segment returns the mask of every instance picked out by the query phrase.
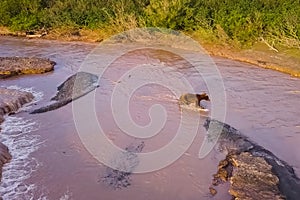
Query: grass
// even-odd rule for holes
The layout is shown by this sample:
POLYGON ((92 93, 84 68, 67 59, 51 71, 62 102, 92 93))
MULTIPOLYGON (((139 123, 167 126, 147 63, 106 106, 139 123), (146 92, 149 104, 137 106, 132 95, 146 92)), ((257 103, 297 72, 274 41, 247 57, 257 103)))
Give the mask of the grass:
POLYGON ((101 1, 95 0, 1 0, 0 5, 0 25, 8 27, 13 31, 26 31, 46 29, 48 30, 66 27, 73 29, 98 30, 100 29, 108 35, 139 27, 162 27, 187 32, 194 32, 207 40, 237 43, 243 47, 250 47, 261 38, 271 44, 279 44, 291 47, 299 47, 300 29, 300 0, 143 0, 105 0, 101 1))

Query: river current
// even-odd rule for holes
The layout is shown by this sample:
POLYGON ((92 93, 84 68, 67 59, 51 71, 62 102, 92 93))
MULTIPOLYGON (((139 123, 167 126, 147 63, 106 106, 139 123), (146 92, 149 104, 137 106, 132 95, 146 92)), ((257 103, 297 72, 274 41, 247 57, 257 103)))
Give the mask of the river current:
MULTIPOLYGON (((106 199, 142 199, 146 200, 181 199, 228 199, 232 198, 226 193, 227 186, 219 188, 217 196, 212 197, 208 189, 211 184, 212 175, 216 172, 220 155, 213 151, 201 160, 197 157, 206 132, 201 125, 191 145, 178 160, 168 166, 156 171, 130 175, 130 184, 127 188, 116 189, 111 187, 102 181, 107 167, 92 156, 81 141, 74 122, 71 103, 57 110, 41 114, 31 115, 27 111, 45 104, 54 96, 58 85, 80 69, 82 63, 98 44, 92 44, 80 42, 65 42, 41 40, 30 40, 18 38, 0 37, 0 56, 32 56, 48 58, 56 62, 55 71, 40 75, 27 75, 0 80, 0 87, 9 87, 31 91, 36 96, 35 103, 24 108, 16 115, 8 116, 2 126, 1 141, 8 146, 13 157, 12 161, 4 166, 0 192, 3 199, 106 199)), ((288 75, 247 64, 214 57, 213 58, 223 80, 226 94, 226 111, 225 122, 231 125, 260 145, 271 151, 281 159, 293 166, 298 176, 300 175, 300 156, 298 152, 298 146, 300 142, 300 79, 294 78, 288 75)), ((135 144, 144 141, 145 145, 143 152, 151 152, 162 147, 174 138, 180 123, 181 115, 176 96, 168 88, 155 84, 149 84, 136 89, 130 98, 129 108, 132 121, 141 126, 145 126, 150 123, 149 110, 153 104, 158 104, 164 107, 167 114, 167 119, 164 126, 157 135, 146 139, 134 138, 124 133, 115 122, 111 106, 112 91, 120 81, 128 79, 138 82, 146 77, 135 77, 127 72, 134 66, 153 65, 154 73, 148 74, 154 78, 162 76, 169 80, 169 84, 178 84, 171 79, 183 73, 197 92, 208 91, 205 81, 198 77, 198 72, 183 58, 166 50, 139 46, 135 50, 124 54, 112 62, 99 81, 99 87, 95 93, 95 109, 100 125, 109 140, 123 149, 130 144, 135 144)), ((112 51, 119 51, 119 47, 112 45, 106 50, 102 50, 101 54, 104 58, 109 56, 112 51)), ((205 117, 194 111, 187 111, 190 118, 199 118, 201 124, 205 117)), ((124 98, 128 91, 124 88, 124 98)), ((193 56, 187 49, 186 54, 193 56)), ((117 44, 123 46, 127 44, 117 44)), ((185 123, 190 123, 188 119, 185 123)))

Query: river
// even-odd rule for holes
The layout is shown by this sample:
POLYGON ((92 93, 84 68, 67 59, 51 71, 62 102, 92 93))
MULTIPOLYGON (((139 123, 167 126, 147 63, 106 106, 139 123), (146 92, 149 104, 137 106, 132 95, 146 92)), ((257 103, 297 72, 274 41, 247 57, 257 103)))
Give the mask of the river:
MULTIPOLYGON (((33 56, 49 58, 57 63, 54 72, 40 75, 27 75, 0 80, 1 87, 15 87, 32 91, 36 96, 36 104, 26 108, 15 115, 6 118, 0 138, 10 149, 13 157, 12 161, 5 166, 0 191, 4 199, 106 199, 150 199, 231 199, 226 193, 226 188, 219 188, 218 194, 212 198, 208 189, 211 184, 212 175, 217 171, 217 165, 220 158, 216 153, 212 152, 202 159, 198 158, 199 149, 203 140, 205 132, 203 127, 199 127, 198 132, 189 148, 180 158, 170 165, 162 169, 151 172, 131 175, 131 184, 128 188, 114 189, 102 181, 106 172, 106 167, 92 156, 83 145, 77 132, 72 113, 72 103, 57 110, 41 114, 31 115, 26 111, 45 104, 55 95, 57 86, 70 76, 78 71, 82 63, 97 45, 83 42, 67 42, 40 40, 31 40, 7 37, 0 37, 0 56, 33 56)), ((300 143, 300 79, 294 78, 288 75, 247 64, 214 57, 215 62, 221 75, 225 87, 227 108, 225 121, 253 140, 293 166, 298 176, 300 175, 300 156, 297 148, 300 143)), ((194 68, 181 57, 167 51, 148 48, 139 48, 122 56, 113 62, 99 82, 100 87, 95 91, 95 110, 103 130, 110 141, 124 149, 128 144, 140 142, 142 139, 135 139, 125 134, 114 121, 110 105, 110 98, 113 89, 122 75, 128 71, 131 66, 140 66, 151 63, 172 66, 172 69, 157 69, 157 74, 175 76, 179 73, 185 74, 197 91, 208 91, 203 81, 198 83, 197 73, 194 68)), ((166 123, 159 134, 145 140, 145 147, 142 152, 150 152, 160 148, 168 143, 174 136, 179 125, 181 113, 175 96, 171 91, 158 85, 150 84, 135 91, 130 100, 131 117, 138 124, 145 127, 149 122, 148 109, 154 104, 159 104, 164 106, 168 115, 166 123)), ((199 118, 199 113, 188 111, 189 117, 199 118)), ((103 55, 109 55, 110 51, 119 49, 112 46, 103 55)), ((203 121, 205 116, 201 116, 199 121, 203 121)))

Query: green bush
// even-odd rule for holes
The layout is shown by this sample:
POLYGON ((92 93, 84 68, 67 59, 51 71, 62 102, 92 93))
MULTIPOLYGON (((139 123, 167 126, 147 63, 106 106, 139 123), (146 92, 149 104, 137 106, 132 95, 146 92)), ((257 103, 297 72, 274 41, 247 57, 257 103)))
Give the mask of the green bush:
POLYGON ((97 0, 0 0, 0 25, 9 27, 14 30, 22 30, 22 31, 45 28, 57 28, 65 26, 77 28, 98 29, 108 29, 111 27, 120 31, 126 30, 135 27, 162 27, 182 31, 190 31, 207 30, 216 35, 220 35, 220 31, 226 35, 229 39, 237 41, 244 45, 250 45, 262 37, 280 42, 287 38, 299 41, 300 37, 300 0, 103 0, 101 1, 97 0))

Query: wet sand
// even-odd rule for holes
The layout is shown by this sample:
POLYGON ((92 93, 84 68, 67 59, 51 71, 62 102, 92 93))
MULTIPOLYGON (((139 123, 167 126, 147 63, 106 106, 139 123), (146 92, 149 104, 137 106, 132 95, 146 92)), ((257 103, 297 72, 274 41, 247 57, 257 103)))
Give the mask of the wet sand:
MULTIPOLYGON (((106 168, 89 154, 81 142, 75 128, 72 113, 72 105, 68 105, 57 110, 38 115, 30 115, 25 112, 19 113, 18 117, 29 119, 39 124, 39 128, 27 133, 28 136, 40 135, 37 143, 44 142, 28 156, 37 160, 38 164, 33 167, 30 176, 21 184, 29 185, 33 184, 35 188, 17 194, 10 199, 15 199, 32 196, 36 199, 44 197, 48 199, 109 199, 223 199, 231 199, 224 188, 215 197, 211 197, 208 189, 220 159, 219 154, 213 151, 206 158, 199 160, 198 155, 199 149, 204 137, 205 131, 204 127, 199 127, 198 133, 192 145, 182 157, 170 166, 158 171, 144 174, 135 174, 131 176, 132 181, 130 187, 116 191, 101 181, 106 168)), ((300 175, 300 157, 297 152, 297 148, 300 141, 300 125, 298 121, 300 102, 300 80, 287 75, 246 64, 218 58, 214 58, 224 80, 227 97, 227 109, 226 122, 243 132, 254 141, 268 149, 294 167, 296 173, 300 175)), ((33 41, 11 38, 0 38, 0 56, 40 56, 49 58, 57 63, 55 71, 42 75, 28 75, 1 81, 1 86, 7 86, 16 85, 24 87, 34 87, 34 91, 43 91, 44 99, 38 102, 39 106, 47 103, 47 100, 54 96, 57 86, 69 76, 77 71, 87 54, 94 48, 96 44, 76 43, 68 43, 52 41, 33 41)), ((162 69, 158 73, 173 73, 180 72, 188 79, 199 92, 207 90, 203 81, 199 83, 193 68, 181 58, 169 52, 145 49, 126 54, 114 62, 99 83, 100 88, 96 90, 96 109, 98 118, 108 138, 117 145, 123 148, 132 142, 141 141, 132 138, 122 132, 114 122, 110 106, 110 98, 112 89, 117 83, 119 78, 133 65, 140 65, 144 63, 164 62, 167 66, 171 66, 173 70, 167 72, 162 69)), ((151 85, 137 89, 130 101, 131 115, 137 124, 144 125, 149 123, 148 108, 155 103, 163 105, 167 109, 168 117, 166 125, 159 135, 146 140, 143 152, 150 152, 167 144, 176 132, 181 113, 175 96, 166 88, 151 85)), ((199 118, 199 114, 189 110, 189 116, 199 118)), ((204 117, 200 117, 200 122, 204 122, 204 117)))

